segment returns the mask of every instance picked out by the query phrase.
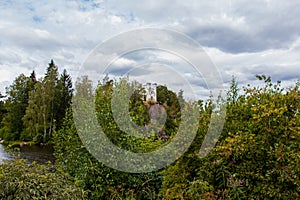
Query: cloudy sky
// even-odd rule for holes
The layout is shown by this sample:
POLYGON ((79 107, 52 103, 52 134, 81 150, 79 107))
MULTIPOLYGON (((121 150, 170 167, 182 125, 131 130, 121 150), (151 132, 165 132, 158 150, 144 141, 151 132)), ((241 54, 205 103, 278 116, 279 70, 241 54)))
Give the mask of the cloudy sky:
MULTIPOLYGON (((282 80, 285 86, 293 84, 300 76, 300 1, 294 0, 279 0, 275 1, 265 0, 246 1, 242 0, 214 1, 204 1, 188 0, 184 1, 170 0, 158 1, 150 0, 139 2, 135 1, 99 0, 65 0, 42 1, 26 0, 22 1, 2 0, 0 6, 0 91, 4 91, 4 87, 9 85, 19 73, 29 74, 34 69, 39 77, 43 75, 51 58, 61 69, 65 68, 73 77, 77 76, 79 69, 96 46, 118 34, 139 28, 163 28, 180 32, 193 39, 201 45, 220 73, 226 88, 233 74, 241 85, 250 84, 256 85, 255 74, 264 74, 269 75, 275 80, 282 80)), ((166 81, 171 81, 170 75, 165 71, 163 66, 178 65, 183 62, 171 53, 152 51, 145 51, 144 53, 138 52, 125 55, 117 60, 109 73, 116 75, 122 74, 126 66, 138 63, 139 71, 152 70, 148 75, 148 79, 159 70, 166 81), (149 60, 147 65, 137 61, 144 57, 149 60), (153 56, 155 62, 150 63, 153 56)), ((185 79, 194 86, 203 86, 203 80, 190 72, 185 72, 185 79)), ((139 74, 131 71, 132 76, 139 74)))

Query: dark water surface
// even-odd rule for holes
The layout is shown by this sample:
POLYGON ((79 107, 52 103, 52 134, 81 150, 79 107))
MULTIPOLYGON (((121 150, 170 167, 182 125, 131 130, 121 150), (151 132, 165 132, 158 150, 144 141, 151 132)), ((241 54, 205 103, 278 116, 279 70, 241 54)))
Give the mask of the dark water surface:
MULTIPOLYGON (((26 146, 20 147, 20 151, 19 154, 21 158, 27 159, 27 161, 31 163, 31 162, 36 161, 36 162, 41 164, 45 164, 49 161, 53 162, 54 164, 53 147, 51 146, 37 146, 33 145, 31 146, 26 146)), ((1 144, 0 145, 0 164, 6 161, 7 160, 11 160, 15 158, 14 154, 15 155, 18 155, 18 153, 14 153, 5 151, 5 147, 1 144)))

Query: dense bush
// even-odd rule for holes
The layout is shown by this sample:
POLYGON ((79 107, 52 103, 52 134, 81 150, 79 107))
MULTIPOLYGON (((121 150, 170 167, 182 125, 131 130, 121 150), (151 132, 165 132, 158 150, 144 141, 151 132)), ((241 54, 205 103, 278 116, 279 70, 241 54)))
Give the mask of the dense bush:
MULTIPOLYGON (((160 194, 163 199, 281 199, 300 199, 300 184, 299 180, 300 174, 300 100, 299 81, 294 88, 284 89, 280 86, 280 82, 273 84, 270 78, 263 76, 257 77, 265 82, 264 87, 244 88, 244 93, 234 98, 228 99, 226 123, 217 146, 212 150, 208 156, 202 159, 196 157, 197 152, 193 151, 189 151, 173 165, 169 167, 163 172, 164 176, 163 187, 160 194)), ((194 142, 196 148, 200 149, 200 143, 194 142)), ((200 128, 205 129, 205 122, 203 127, 200 122, 200 128)))
POLYGON ((52 200, 61 199, 63 200, 68 199, 72 200, 75 199, 85 199, 85 195, 84 191, 80 188, 76 186, 70 181, 70 177, 61 171, 55 169, 50 165, 41 165, 34 163, 30 164, 26 164, 26 160, 17 160, 13 161, 9 161, 8 163, 0 165, 0 199, 20 199, 24 200, 28 199, 54 199, 52 200))
MULTIPOLYGON (((99 162, 87 151, 79 137, 76 130, 71 110, 69 110, 66 115, 62 129, 54 133, 55 155, 57 159, 57 166, 62 168, 67 173, 71 175, 76 184, 80 185, 88 194, 88 199, 156 199, 159 191, 162 179, 160 174, 155 172, 151 173, 135 174, 127 173, 112 169, 99 162)), ((108 137, 117 145, 136 151, 143 151, 145 146, 149 149, 157 147, 155 144, 163 143, 162 141, 156 138, 149 138, 143 142, 131 141, 132 137, 127 136, 119 130, 112 117, 110 110, 111 86, 113 85, 109 82, 104 85, 98 87, 96 94, 96 111, 99 121, 108 137), (130 143, 135 144, 134 148, 129 146, 130 143)), ((140 110, 135 111, 139 114, 132 115, 136 117, 140 115, 139 111, 143 111, 143 107, 134 102, 140 110)), ((143 118, 139 116, 139 122, 142 123, 147 120, 147 117, 143 118)))
MULTIPOLYGON (((222 101, 227 104, 226 122, 216 146, 206 157, 200 159, 199 152, 210 122, 211 113, 214 106, 211 100, 204 102, 199 100, 196 105, 200 111, 198 132, 192 144, 185 154, 180 157, 176 162, 159 172, 140 174, 133 174, 121 172, 110 168, 100 163, 90 155, 83 145, 77 133, 72 117, 71 109, 67 113, 64 123, 63 128, 54 134, 55 149, 57 160, 57 165, 73 177, 73 181, 88 193, 89 199, 220 199, 300 199, 300 186, 299 182, 300 172, 300 119, 299 115, 300 101, 299 82, 293 87, 286 89, 282 88, 279 82, 273 84, 270 78, 263 76, 257 77, 264 82, 264 87, 245 87, 243 94, 238 94, 238 88, 234 79, 228 94, 228 98, 222 101)), ((111 112, 111 96, 113 88, 113 82, 109 82, 98 87, 95 100, 98 119, 108 137, 117 145, 128 150, 140 152, 147 152, 157 148, 164 142, 157 138, 151 138, 134 140, 122 132, 114 121, 111 112)), ((147 123, 149 119, 137 94, 130 101, 131 116, 136 123, 141 125, 147 123)), ((165 126, 166 131, 171 139, 176 130, 169 129, 165 126)), ((178 119, 174 118, 168 123, 177 125, 178 119)), ((167 109, 169 120, 171 111, 167 109)), ((176 108, 176 112, 180 113, 181 110, 176 108)))

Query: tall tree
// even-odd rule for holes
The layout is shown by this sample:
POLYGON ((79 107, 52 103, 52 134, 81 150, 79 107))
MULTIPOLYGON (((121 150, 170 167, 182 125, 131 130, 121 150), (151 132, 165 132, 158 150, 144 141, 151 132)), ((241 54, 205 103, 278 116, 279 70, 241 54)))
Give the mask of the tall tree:
POLYGON ((4 105, 4 101, 2 99, 6 96, 3 96, 0 92, 0 128, 2 128, 2 121, 6 113, 6 110, 4 105))
POLYGON ((35 86, 35 90, 30 93, 29 103, 27 108, 25 116, 23 118, 24 125, 26 128, 23 133, 23 134, 22 138, 26 140, 33 140, 37 142, 41 142, 42 140, 42 133, 46 134, 48 125, 46 119, 46 110, 47 112, 44 85, 42 81, 38 81, 35 86))
POLYGON ((53 60, 51 60, 45 74, 44 78, 36 84, 35 90, 30 93, 30 97, 29 104, 27 109, 26 114, 23 119, 26 129, 25 133, 31 140, 35 140, 37 142, 47 142, 52 136, 54 127, 60 128, 67 108, 70 107, 71 103, 73 89, 72 88, 72 83, 70 75, 68 75, 65 69, 59 78, 58 68, 55 64, 53 60))
POLYGON ((49 137, 51 137, 53 129, 54 123, 55 118, 57 114, 57 107, 60 105, 56 104, 60 97, 58 89, 58 80, 59 82, 58 75, 58 67, 55 65, 53 60, 51 60, 47 69, 44 80, 43 79, 44 89, 44 98, 46 99, 45 103, 49 105, 44 106, 46 107, 46 121, 49 121, 49 125, 48 130, 44 129, 44 140, 48 140, 45 138, 47 133, 48 133, 49 137))
POLYGON ((60 76, 56 90, 57 93, 55 99, 55 116, 56 125, 57 129, 60 129, 62 125, 63 120, 65 116, 66 111, 71 105, 72 97, 73 93, 72 82, 71 76, 69 75, 65 69, 64 69, 62 74, 60 76))
MULTIPOLYGON (((89 76, 83 76, 80 78, 78 78, 75 84, 75 88, 76 94, 77 96, 86 97, 92 97, 93 95, 92 81, 87 77, 89 76)), ((109 85, 108 83, 107 85, 109 85)))
POLYGON ((179 91, 179 97, 177 97, 177 94, 170 90, 165 86, 161 85, 157 87, 157 101, 163 104, 166 109, 167 113, 167 117, 164 129, 168 135, 173 135, 171 134, 176 133, 176 129, 178 128, 180 120, 180 112, 181 106, 180 108, 180 103, 184 102, 183 95, 183 91, 179 91))
POLYGON ((28 77, 23 74, 19 75, 15 80, 12 85, 8 88, 7 89, 7 99, 5 105, 7 112, 3 120, 3 126, 6 137, 6 140, 16 140, 20 139, 20 136, 23 129, 23 124, 22 119, 25 114, 26 108, 28 106, 29 94, 34 88, 35 82, 36 82, 35 78, 35 74, 33 71, 30 77, 28 77))
POLYGON ((227 103, 229 104, 233 104, 237 101, 238 95, 239 90, 237 81, 236 80, 235 76, 232 76, 232 79, 230 84, 230 88, 227 93, 227 103))

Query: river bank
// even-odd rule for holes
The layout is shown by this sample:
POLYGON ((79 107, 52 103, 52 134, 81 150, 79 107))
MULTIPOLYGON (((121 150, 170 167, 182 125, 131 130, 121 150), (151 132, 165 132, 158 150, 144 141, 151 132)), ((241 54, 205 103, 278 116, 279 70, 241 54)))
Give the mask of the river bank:
POLYGON ((45 164, 49 162, 54 163, 55 159, 54 154, 53 156, 54 149, 53 151, 53 146, 49 145, 37 145, 30 143, 25 143, 27 144, 21 143, 13 143, 15 144, 10 144, 9 146, 4 144, 0 144, 0 164, 8 160, 12 160, 18 158, 26 159, 28 163, 34 162, 34 161, 41 164, 45 164))

